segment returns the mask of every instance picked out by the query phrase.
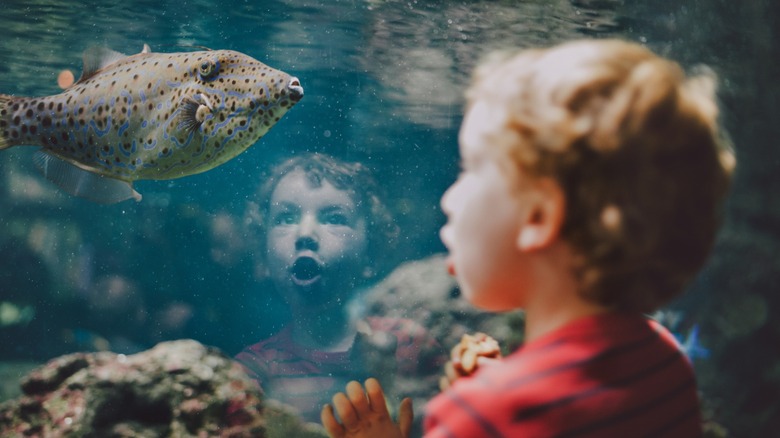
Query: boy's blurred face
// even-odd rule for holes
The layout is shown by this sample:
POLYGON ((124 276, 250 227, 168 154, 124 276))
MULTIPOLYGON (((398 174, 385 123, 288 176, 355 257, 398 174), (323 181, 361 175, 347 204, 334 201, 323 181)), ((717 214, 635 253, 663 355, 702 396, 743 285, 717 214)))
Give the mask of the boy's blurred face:
POLYGON ((367 240, 366 221, 350 192, 336 188, 325 179, 320 187, 313 187, 302 170, 296 169, 282 178, 272 193, 268 215, 267 260, 272 280, 293 306, 303 306, 312 309, 343 305, 353 292, 367 263, 367 240))
POLYGON ((441 230, 442 241, 449 250, 448 268, 457 278, 464 296, 475 306, 494 311, 507 310, 522 307, 524 269, 523 256, 516 246, 520 225, 520 218, 523 211, 522 194, 507 176, 507 171, 498 165, 494 142, 503 128, 503 115, 484 102, 477 102, 466 112, 459 136, 462 170, 457 180, 445 193, 441 202, 442 208, 447 217, 447 223, 441 230))

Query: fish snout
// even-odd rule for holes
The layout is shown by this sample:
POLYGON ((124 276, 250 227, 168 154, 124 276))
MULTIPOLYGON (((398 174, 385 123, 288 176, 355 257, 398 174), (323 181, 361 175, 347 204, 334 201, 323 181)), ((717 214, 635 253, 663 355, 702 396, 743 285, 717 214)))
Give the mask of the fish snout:
POLYGON ((289 83, 288 81, 287 89, 289 93, 291 100, 298 102, 304 95, 304 91, 299 79, 296 77, 291 77, 289 83))

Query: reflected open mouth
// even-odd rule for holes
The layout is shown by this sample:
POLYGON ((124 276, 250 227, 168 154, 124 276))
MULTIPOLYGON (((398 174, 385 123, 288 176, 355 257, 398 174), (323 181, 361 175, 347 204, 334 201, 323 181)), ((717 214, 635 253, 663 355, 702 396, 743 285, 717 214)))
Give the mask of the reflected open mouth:
POLYGON ((291 276, 294 283, 301 286, 309 285, 316 282, 321 278, 322 267, 313 257, 299 257, 294 263, 291 269, 291 276))

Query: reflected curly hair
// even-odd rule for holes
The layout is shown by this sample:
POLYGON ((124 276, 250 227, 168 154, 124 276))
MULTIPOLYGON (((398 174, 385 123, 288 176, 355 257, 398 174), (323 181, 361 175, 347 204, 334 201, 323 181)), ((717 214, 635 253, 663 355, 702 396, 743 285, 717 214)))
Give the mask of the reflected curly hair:
POLYGON ((379 260, 389 261, 385 255, 397 245, 399 230, 390 211, 383 200, 383 193, 369 168, 358 162, 346 162, 321 153, 305 153, 288 159, 275 166, 264 176, 263 183, 258 187, 254 201, 249 203, 245 217, 245 224, 254 230, 255 237, 261 242, 265 242, 268 215, 271 197, 281 179, 291 172, 299 169, 303 171, 312 187, 319 188, 325 180, 338 189, 348 191, 366 220, 368 241, 368 252, 372 257, 374 269, 380 272, 387 268, 379 260))
POLYGON ((502 55, 480 66, 467 93, 467 103, 485 102, 504 110, 505 129, 490 140, 509 172, 555 179, 561 186, 566 196, 566 216, 560 233, 578 255, 576 271, 584 297, 612 308, 651 312, 679 294, 703 265, 713 245, 719 224, 721 209, 736 160, 719 127, 714 75, 710 71, 688 78, 677 64, 662 58, 638 44, 615 40, 585 40, 567 43, 548 49, 526 50, 512 56, 502 55))

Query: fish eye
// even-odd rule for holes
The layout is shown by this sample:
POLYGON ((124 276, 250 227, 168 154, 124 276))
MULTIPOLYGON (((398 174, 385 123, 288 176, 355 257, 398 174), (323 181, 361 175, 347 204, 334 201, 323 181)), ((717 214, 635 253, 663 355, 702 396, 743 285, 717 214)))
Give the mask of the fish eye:
POLYGON ((200 64, 198 68, 198 72, 201 79, 205 81, 209 81, 213 79, 217 74, 219 70, 219 62, 212 60, 203 60, 200 64))

